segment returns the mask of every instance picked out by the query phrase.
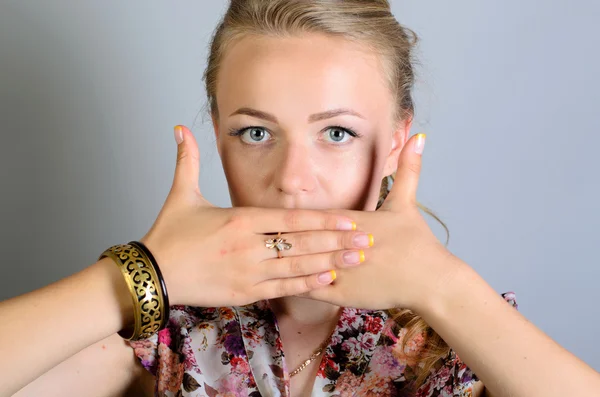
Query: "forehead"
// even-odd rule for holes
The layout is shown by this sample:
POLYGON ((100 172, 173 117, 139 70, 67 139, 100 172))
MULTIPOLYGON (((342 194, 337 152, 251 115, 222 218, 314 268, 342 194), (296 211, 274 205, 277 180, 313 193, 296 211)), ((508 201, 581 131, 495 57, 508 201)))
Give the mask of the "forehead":
POLYGON ((223 57, 219 70, 216 91, 218 107, 228 114, 239 107, 250 106, 261 110, 283 114, 293 112, 297 114, 308 114, 334 108, 351 108, 361 113, 390 112, 393 108, 392 96, 383 69, 380 57, 365 47, 345 39, 336 37, 308 33, 299 36, 287 37, 255 36, 245 36, 229 46, 223 57))

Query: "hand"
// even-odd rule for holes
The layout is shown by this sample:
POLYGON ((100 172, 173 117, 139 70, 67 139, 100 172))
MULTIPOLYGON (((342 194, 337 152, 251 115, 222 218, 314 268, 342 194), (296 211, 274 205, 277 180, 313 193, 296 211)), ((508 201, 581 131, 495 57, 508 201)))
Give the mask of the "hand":
POLYGON ((347 267, 343 260, 343 252, 358 251, 354 245, 352 237, 360 232, 353 231, 355 225, 350 218, 318 211, 302 210, 264 209, 244 207, 232 208, 218 208, 209 203, 201 194, 198 183, 199 175, 199 151, 195 138, 189 129, 182 127, 183 142, 178 145, 177 162, 173 184, 165 203, 151 229, 140 241, 146 245, 155 258, 163 275, 171 304, 210 307, 248 304, 260 300, 298 294, 325 286, 331 282, 331 269, 347 267), (265 240, 275 237, 264 233, 285 232, 285 239, 293 246, 282 259, 277 259, 277 251, 265 247, 265 240), (320 274, 330 278, 319 282, 320 274))
POLYGON ((366 261, 359 267, 337 271, 338 278, 333 283, 325 288, 308 292, 302 295, 310 298, 329 302, 337 305, 368 309, 406 308, 418 312, 446 283, 451 282, 453 274, 465 264, 450 253, 433 234, 418 209, 416 197, 422 158, 413 149, 417 139, 416 135, 408 140, 400 153, 395 181, 391 190, 383 205, 376 211, 330 211, 328 212, 349 216, 357 222, 359 229, 367 230, 373 234, 374 245, 366 254, 366 261))

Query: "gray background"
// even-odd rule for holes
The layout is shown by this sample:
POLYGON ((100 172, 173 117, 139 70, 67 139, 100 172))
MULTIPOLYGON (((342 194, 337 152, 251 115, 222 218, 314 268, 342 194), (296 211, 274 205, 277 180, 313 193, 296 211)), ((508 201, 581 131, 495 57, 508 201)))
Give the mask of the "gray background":
MULTIPOLYGON (((600 59, 598 55, 600 2, 594 1, 438 1, 393 1, 395 16, 421 36, 416 122, 412 133, 427 132, 428 139, 418 197, 450 226, 450 250, 474 267, 498 292, 515 291, 521 312, 567 349, 600 370, 598 304, 600 300, 598 251, 600 147, 598 105, 600 59)), ((209 122, 203 109, 205 100, 202 80, 208 41, 226 2, 216 1, 147 2, 143 1, 2 1, 0 8, 0 300, 46 285, 90 265, 107 246, 142 237, 153 223, 170 188, 177 154, 171 128, 178 123, 188 125, 200 141, 202 156, 201 187, 208 200, 226 207, 230 202, 209 122)), ((433 231, 445 242, 444 229, 428 218, 433 231)))

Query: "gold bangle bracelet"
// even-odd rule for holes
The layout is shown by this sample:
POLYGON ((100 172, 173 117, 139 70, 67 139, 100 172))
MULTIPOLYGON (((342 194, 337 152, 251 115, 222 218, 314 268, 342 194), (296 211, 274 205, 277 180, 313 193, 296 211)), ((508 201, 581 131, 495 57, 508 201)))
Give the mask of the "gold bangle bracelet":
POLYGON ((123 275, 132 297, 135 322, 133 326, 118 332, 124 339, 133 341, 150 337, 161 329, 167 323, 165 303, 163 298, 166 291, 162 291, 161 285, 155 269, 151 261, 142 249, 133 244, 119 244, 110 247, 104 251, 98 260, 109 256, 117 264, 123 275))

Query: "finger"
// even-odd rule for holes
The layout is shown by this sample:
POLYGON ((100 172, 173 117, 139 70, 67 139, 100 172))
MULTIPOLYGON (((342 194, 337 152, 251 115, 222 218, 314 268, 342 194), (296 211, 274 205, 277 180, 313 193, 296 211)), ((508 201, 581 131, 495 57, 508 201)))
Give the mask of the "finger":
POLYGON ((308 232, 304 232, 284 234, 280 237, 282 241, 278 242, 278 237, 273 235, 256 237, 264 240, 256 243, 256 247, 261 248, 261 252, 257 254, 264 260, 277 257, 277 248, 273 246, 278 243, 280 249, 286 248, 282 252, 282 257, 288 257, 330 252, 351 249, 361 249, 370 248, 374 243, 373 235, 363 232, 329 231, 312 231, 308 232))
POLYGON ((272 299, 285 296, 289 296, 301 294, 318 289, 320 289, 330 284, 336 277, 336 272, 333 270, 316 275, 312 275, 292 278, 288 278, 273 280, 268 280, 257 285, 261 292, 262 299, 272 299))
POLYGON ((177 158, 174 179, 172 189, 176 193, 185 195, 193 193, 200 194, 199 181, 200 165, 199 158, 200 156, 197 142, 192 132, 186 127, 182 125, 177 125, 174 129, 174 133, 177 144, 177 158))
POLYGON ((265 280, 303 276, 321 273, 331 270, 346 268, 356 266, 365 261, 365 250, 344 250, 339 251, 309 255, 286 257, 279 259, 272 259, 261 262, 258 268, 265 280))
POLYGON ((388 209, 397 209, 403 205, 416 203, 416 196, 421 169, 422 161, 422 153, 425 142, 426 134, 421 133, 413 136, 404 146, 399 156, 398 166, 394 182, 392 188, 385 201, 384 207, 388 209))
POLYGON ((246 210, 254 227, 254 231, 258 233, 287 232, 295 232, 313 230, 356 230, 356 223, 346 216, 315 210, 293 209, 277 209, 255 208, 247 208, 246 210))

